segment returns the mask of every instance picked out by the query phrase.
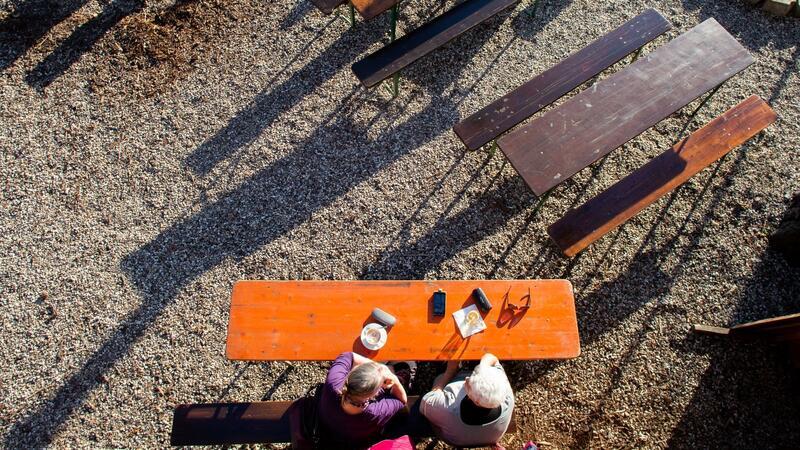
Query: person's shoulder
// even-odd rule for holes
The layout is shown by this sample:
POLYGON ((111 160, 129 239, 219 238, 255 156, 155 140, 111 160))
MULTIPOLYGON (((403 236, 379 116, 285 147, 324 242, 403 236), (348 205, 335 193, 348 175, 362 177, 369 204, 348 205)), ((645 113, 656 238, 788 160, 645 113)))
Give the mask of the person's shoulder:
POLYGON ((347 375, 352 367, 352 363, 353 361, 351 352, 346 352, 341 354, 335 359, 328 372, 326 379, 326 384, 330 385, 334 391, 339 391, 344 384, 347 375))

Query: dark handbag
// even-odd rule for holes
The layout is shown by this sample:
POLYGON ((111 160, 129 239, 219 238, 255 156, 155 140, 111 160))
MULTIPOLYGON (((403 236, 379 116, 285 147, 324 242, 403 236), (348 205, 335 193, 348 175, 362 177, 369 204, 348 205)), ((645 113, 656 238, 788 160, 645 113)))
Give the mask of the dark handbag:
POLYGON ((322 439, 322 432, 319 417, 319 406, 321 399, 324 383, 318 383, 307 391, 305 396, 301 413, 301 428, 303 436, 312 443, 315 448, 319 445, 322 439))

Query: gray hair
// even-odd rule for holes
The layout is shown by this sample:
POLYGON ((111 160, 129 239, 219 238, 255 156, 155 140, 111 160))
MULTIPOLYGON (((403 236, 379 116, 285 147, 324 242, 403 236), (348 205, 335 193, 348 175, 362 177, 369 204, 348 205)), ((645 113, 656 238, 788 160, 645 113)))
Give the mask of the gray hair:
POLYGON ((468 382, 465 385, 466 393, 470 400, 478 406, 485 408, 494 408, 500 405, 510 390, 510 386, 508 380, 503 371, 491 366, 480 364, 473 370, 468 382))
POLYGON ((380 365, 374 362, 367 362, 356 367, 350 371, 342 388, 342 395, 362 397, 372 396, 382 384, 382 379, 380 365))

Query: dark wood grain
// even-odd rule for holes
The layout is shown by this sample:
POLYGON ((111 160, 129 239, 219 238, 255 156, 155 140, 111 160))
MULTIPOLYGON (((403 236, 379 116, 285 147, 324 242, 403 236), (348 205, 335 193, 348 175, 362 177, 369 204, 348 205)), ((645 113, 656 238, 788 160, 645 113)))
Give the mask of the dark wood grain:
POLYGON ((519 0, 466 0, 438 17, 365 58, 353 64, 352 69, 356 76, 365 87, 372 87, 427 54, 517 2, 519 0))
MULTIPOLYGON (((300 430, 291 430, 290 417, 292 413, 290 407, 296 402, 288 401, 267 401, 263 402, 191 404, 177 406, 174 412, 170 443, 174 446, 183 445, 213 445, 267 443, 280 443, 292 441, 292 432, 296 433, 300 430)), ((409 405, 413 405, 419 400, 419 396, 408 396, 408 403, 402 413, 409 413, 409 405)), ((507 432, 512 433, 516 431, 515 418, 513 414, 507 432)), ((299 420, 300 414, 295 414, 295 421, 299 420)))
POLYGON ((620 146, 751 64, 753 59, 744 48, 713 19, 709 19, 620 71, 601 81, 538 118, 498 139, 498 145, 529 186, 537 195, 541 195, 616 148, 620 146))
POLYGON ((364 19, 368 20, 386 11, 391 8, 396 4, 400 2, 400 0, 352 0, 352 2, 358 12, 364 19))
POLYGON ((730 328, 730 335, 736 337, 743 338, 766 339, 776 342, 784 342, 789 341, 800 342, 800 314, 792 314, 741 324, 730 328))
POLYGON ((615 228, 664 195, 765 128, 777 119, 774 112, 759 96, 751 96, 678 143, 603 192, 577 208, 570 211, 548 228, 549 235, 567 256, 573 256, 609 231, 615 228))
POLYGON ((474 150, 479 148, 502 134, 588 80, 670 29, 672 25, 654 9, 649 9, 565 59, 561 62, 463 120, 454 126, 454 131, 469 149, 474 150))
POLYGON ((330 14, 340 5, 346 2, 346 0, 310 0, 319 10, 325 14, 330 14))
POLYGON ((171 445, 205 445, 238 444, 266 442, 290 442, 289 406, 294 402, 288 401, 272 401, 274 402, 221 403, 186 405, 179 405, 174 412, 171 437, 171 445))

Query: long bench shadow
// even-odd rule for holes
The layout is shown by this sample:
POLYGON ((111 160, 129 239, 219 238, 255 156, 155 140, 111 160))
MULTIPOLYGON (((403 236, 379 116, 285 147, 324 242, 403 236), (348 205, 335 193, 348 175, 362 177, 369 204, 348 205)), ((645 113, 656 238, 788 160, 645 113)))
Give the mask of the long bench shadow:
POLYGON ((709 18, 714 18, 728 31, 750 50, 757 50, 767 46, 771 46, 777 49, 792 48, 800 39, 800 30, 797 26, 797 19, 789 17, 783 18, 776 17, 754 5, 747 3, 733 3, 709 2, 702 0, 682 0, 683 7, 689 11, 697 11, 699 15, 699 20, 703 21, 709 18))
POLYGON ((516 16, 512 23, 512 26, 517 37, 530 41, 533 41, 549 22, 555 20, 558 15, 572 3, 572 0, 533 0, 524 8, 520 14, 516 16))
MULTIPOLYGON (((310 219, 312 213, 326 207, 354 187, 412 150, 432 140, 451 126, 457 119, 455 100, 433 91, 433 99, 424 109, 403 123, 386 125, 374 139, 351 117, 362 105, 349 103, 351 95, 303 141, 297 144, 297 150, 269 165, 197 213, 173 225, 121 261, 119 266, 142 299, 141 305, 126 317, 112 334, 86 361, 83 366, 28 415, 12 425, 4 440, 6 447, 42 447, 50 444, 58 429, 83 402, 105 373, 116 361, 125 356, 162 312, 191 281, 229 259, 240 260, 310 219)), ((279 114, 265 106, 264 100, 278 97, 265 90, 254 103, 264 107, 250 107, 236 116, 220 135, 232 135, 235 144, 221 149, 229 152, 258 136, 252 127, 262 130, 261 115, 268 121, 275 121, 279 114)), ((344 45, 350 38, 342 37, 325 50, 295 76, 306 86, 318 85, 333 74, 324 60, 338 54, 340 58, 351 59, 362 48, 361 44, 344 45)), ((485 40, 464 41, 457 50, 464 54, 475 54, 486 44, 485 40)), ((277 92, 290 96, 289 103, 296 103, 303 92, 308 93, 312 89, 304 86, 299 93, 292 94, 287 84, 275 87, 277 92)), ((461 76, 461 70, 444 71, 441 76, 452 83, 461 76)), ((216 162, 219 158, 209 153, 204 143, 200 151, 216 162)), ((197 162, 200 168, 204 164, 201 157, 197 162)))
POLYGON ((331 78, 360 54, 382 35, 382 31, 376 27, 363 27, 362 33, 367 33, 367 37, 359 36, 349 32, 344 32, 316 58, 278 85, 259 94, 223 128, 193 151, 184 161, 191 170, 200 175, 206 175, 218 164, 255 140, 284 113, 316 90, 325 81, 331 78))
MULTIPOLYGON (((598 272, 591 273, 584 279, 577 278, 572 281, 576 286, 576 310, 579 321, 581 344, 585 347, 591 344, 644 305, 657 300, 668 294, 676 282, 689 266, 686 262, 697 244, 714 215, 707 214, 700 216, 697 210, 710 189, 713 180, 719 176, 725 176, 726 182, 712 193, 708 206, 709 211, 718 206, 728 194, 731 186, 729 175, 735 172, 744 160, 745 149, 738 149, 738 157, 724 175, 718 175, 724 161, 718 162, 711 171, 706 174, 701 190, 696 194, 689 211, 674 231, 670 231, 671 237, 663 242, 655 242, 656 231, 662 223, 663 218, 686 185, 676 188, 659 213, 658 218, 649 229, 624 272, 612 280, 605 282, 586 296, 581 295, 598 272), (678 260, 674 270, 665 273, 661 264, 670 256, 678 260), (683 239, 693 243, 679 248, 678 243, 683 239), (696 216, 702 217, 696 221, 692 218, 696 216)), ((520 373, 516 387, 523 388, 562 363, 547 361, 528 363, 512 363, 520 373)), ((745 146, 758 145, 754 141, 745 146)), ((552 272, 544 276, 555 276, 552 272)))
MULTIPOLYGON (((763 347, 754 354, 752 346, 740 347, 710 342, 705 338, 690 336, 671 341, 670 345, 681 351, 712 354, 716 358, 697 387, 694 397, 670 440, 669 448, 690 448, 701 438, 706 442, 723 443, 722 447, 747 445, 785 447, 790 442, 796 442, 800 424, 794 422, 787 430, 786 436, 770 439, 770 434, 778 436, 785 427, 786 417, 797 417, 798 404, 785 400, 798 391, 796 373, 787 377, 784 364, 777 364, 766 356, 763 347), (758 427, 765 418, 771 418, 785 425, 771 426, 757 438, 742 439, 743 435, 758 427), (763 401, 757 393, 765 383, 775 385, 768 389, 769 398, 778 402, 763 401), (729 412, 753 407, 752 411, 737 414, 734 420, 729 412), (748 391, 744 402, 738 397, 743 389, 748 391), (719 438, 709 440, 708 434, 719 438)), ((687 266, 686 262, 714 215, 706 213, 691 232, 687 232, 700 203, 723 164, 721 160, 708 175, 685 218, 669 240, 663 243, 653 241, 656 228, 661 224, 660 218, 652 226, 625 272, 614 280, 605 283, 587 296, 576 298, 582 345, 590 345, 643 305, 665 298, 687 266), (667 256, 676 252, 678 261, 675 271, 665 272, 661 264, 667 256), (681 236, 691 242, 678 249, 677 244, 681 236)), ((800 270, 787 268, 783 262, 778 263, 768 254, 742 297, 746 301, 737 311, 733 324, 766 317, 800 311, 800 298, 796 294, 800 286, 800 270), (763 304, 765 291, 778 295, 765 309, 763 304)), ((515 389, 521 389, 562 365, 557 360, 526 363, 509 362, 509 371, 515 389)), ((735 173, 745 158, 746 152, 739 148, 737 158, 723 176, 725 180, 712 196, 708 209, 718 208, 731 188, 730 174, 735 173)), ((639 345, 635 338, 612 373, 612 380, 619 379, 639 345)), ((679 321, 687 314, 683 309, 666 304, 657 306, 645 322, 660 314, 674 314, 679 321)), ((587 423, 597 422, 603 417, 602 401, 587 417, 587 423)), ((610 398, 616 385, 613 381, 597 398, 610 398)), ((591 436, 577 432, 575 440, 584 448, 591 436)), ((658 216, 663 216, 678 195, 677 188, 658 216)), ((759 139, 745 146, 758 145, 759 139)))
POLYGON ((0 70, 9 67, 32 47, 53 27, 68 17, 88 2, 84 0, 78 0, 59 2, 55 2, 51 0, 27 0, 19 3, 11 14, 0 23, 0 70))
MULTIPOLYGON (((778 348, 767 344, 734 342, 709 336, 689 336, 673 343, 673 347, 681 351, 710 357, 711 361, 695 389, 691 400, 667 444, 668 448, 695 448, 694 442, 713 442, 717 448, 794 448, 800 440, 800 402, 800 371, 791 367, 786 354, 778 348)), ((791 267, 780 255, 767 251, 742 292, 737 309, 729 323, 716 323, 708 325, 730 326, 751 321, 800 312, 800 269, 791 267)))
POLYGON ((104 6, 100 14, 80 26, 52 52, 31 71, 26 75, 26 82, 32 87, 39 90, 44 89, 68 69, 85 53, 109 30, 127 16, 141 10, 144 5, 144 0, 114 0, 104 6))
POLYGON ((508 198, 523 198, 531 196, 527 188, 517 176, 506 179, 494 188, 480 196, 467 208, 451 217, 439 221, 431 231, 419 239, 406 243, 397 248, 388 248, 379 255, 376 261, 363 269, 359 277, 365 279, 423 279, 427 273, 469 246, 496 232, 523 209, 516 207, 507 207, 508 198))

